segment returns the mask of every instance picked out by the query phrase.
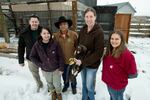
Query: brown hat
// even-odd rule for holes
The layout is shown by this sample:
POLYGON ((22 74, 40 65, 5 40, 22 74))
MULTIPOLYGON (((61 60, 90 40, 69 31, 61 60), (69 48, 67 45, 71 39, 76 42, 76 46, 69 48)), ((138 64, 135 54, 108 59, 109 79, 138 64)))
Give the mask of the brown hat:
POLYGON ((69 27, 73 26, 72 25, 72 20, 68 19, 67 20, 64 16, 60 16, 57 22, 54 23, 57 28, 59 29, 59 27, 60 23, 65 22, 67 22, 69 27))

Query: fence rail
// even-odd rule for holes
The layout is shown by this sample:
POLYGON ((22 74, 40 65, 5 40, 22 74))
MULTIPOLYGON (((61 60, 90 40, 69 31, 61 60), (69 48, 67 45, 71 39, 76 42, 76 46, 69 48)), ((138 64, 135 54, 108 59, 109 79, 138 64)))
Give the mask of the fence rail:
POLYGON ((134 16, 133 18, 132 16, 130 28, 130 32, 134 32, 143 33, 143 35, 147 35, 150 36, 150 17, 148 16, 134 16))

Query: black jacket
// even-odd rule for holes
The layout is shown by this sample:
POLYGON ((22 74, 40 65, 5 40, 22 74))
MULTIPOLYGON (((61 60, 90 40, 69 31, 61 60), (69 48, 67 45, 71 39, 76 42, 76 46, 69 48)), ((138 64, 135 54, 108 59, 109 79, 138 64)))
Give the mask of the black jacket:
MULTIPOLYGON (((31 50, 33 46, 36 41, 34 41, 31 34, 32 30, 31 31, 30 26, 29 26, 20 34, 18 42, 18 58, 19 64, 25 63, 24 62, 24 55, 26 50, 26 59, 30 60, 29 57, 31 50)), ((40 34, 42 27, 39 26, 37 31, 39 35, 40 35, 40 34)))

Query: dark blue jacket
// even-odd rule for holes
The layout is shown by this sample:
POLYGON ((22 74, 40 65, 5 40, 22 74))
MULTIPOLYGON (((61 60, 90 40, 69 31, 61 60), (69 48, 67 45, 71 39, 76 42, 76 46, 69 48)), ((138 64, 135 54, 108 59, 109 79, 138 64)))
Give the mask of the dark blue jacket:
POLYGON ((42 48, 42 43, 41 41, 37 41, 34 45, 31 51, 30 56, 31 61, 37 65, 37 66, 41 67, 42 70, 49 72, 51 72, 57 69, 60 69, 58 70, 63 71, 64 63, 64 59, 62 51, 58 43, 59 42, 57 42, 53 40, 51 40, 48 44, 46 52, 45 53, 43 46, 42 48))

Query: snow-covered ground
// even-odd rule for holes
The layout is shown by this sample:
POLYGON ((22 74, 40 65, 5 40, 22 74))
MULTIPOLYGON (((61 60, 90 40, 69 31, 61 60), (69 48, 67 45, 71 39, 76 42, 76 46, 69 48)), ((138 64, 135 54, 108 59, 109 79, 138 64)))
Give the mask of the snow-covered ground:
MULTIPOLYGON (((41 89, 39 93, 36 93, 36 87, 30 72, 29 71, 27 65, 27 63, 25 67, 19 67, 17 59, 8 58, 2 57, 0 57, 0 100, 51 100, 51 98, 47 92, 47 88, 46 83, 44 78, 40 72, 41 77, 44 83, 44 87, 41 89)), ((127 87, 125 92, 125 96, 126 98, 130 98, 130 100, 150 100, 150 94, 149 96, 150 90, 150 59, 149 61, 150 55, 150 38, 140 38, 130 37, 129 40, 128 46, 130 50, 135 52, 134 56, 135 56, 139 73, 138 78, 129 80, 129 83, 127 87)), ((96 81, 96 94, 95 96, 96 100, 109 100, 109 95, 107 91, 106 86, 101 80, 101 65, 100 67, 97 74, 96 81)), ((82 87, 81 82, 81 78, 80 73, 77 78, 77 82, 78 82, 77 86, 77 90, 78 94, 74 95, 69 91, 65 93, 63 93, 63 100, 81 100, 81 89, 82 87)), ((1 42, 3 40, 1 39, 0 39, 1 42)))

